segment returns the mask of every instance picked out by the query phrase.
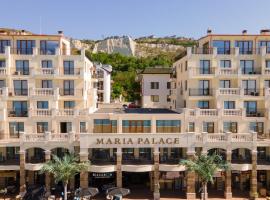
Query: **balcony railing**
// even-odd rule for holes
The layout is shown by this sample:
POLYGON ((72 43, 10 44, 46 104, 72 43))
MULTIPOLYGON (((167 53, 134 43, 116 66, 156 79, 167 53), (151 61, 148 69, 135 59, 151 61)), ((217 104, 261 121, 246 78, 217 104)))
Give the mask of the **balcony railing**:
POLYGON ((28 89, 17 89, 14 88, 13 92, 14 90, 14 95, 17 96, 28 96, 28 89))
POLYGON ((0 70, 0 75, 6 75, 7 73, 7 69, 3 67, 1 67, 0 70))
POLYGON ((59 109, 55 112, 57 112, 57 116, 74 116, 75 114, 75 110, 73 109, 59 109))
POLYGON ((253 96, 262 96, 264 92, 263 90, 257 89, 256 88, 252 89, 245 89, 244 87, 244 95, 253 96))
POLYGON ((240 95, 240 90, 241 92, 240 88, 219 88, 217 91, 218 94, 221 95, 240 95))
POLYGON ((200 116, 217 116, 218 114, 218 110, 216 109, 199 109, 200 114, 199 112, 200 116))
POLYGON ((212 96, 213 94, 212 89, 206 88, 208 89, 189 89, 189 96, 212 96))
POLYGON ((0 165, 5 165, 3 166, 12 165, 19 165, 20 163, 19 157, 17 156, 12 157, 14 158, 7 158, 3 156, 0 158, 0 165))
POLYGON ((32 94, 30 95, 35 96, 53 96, 54 94, 54 89, 52 88, 33 88, 32 90, 32 94))
POLYGON ((36 110, 31 110, 31 112, 32 116, 37 117, 47 117, 52 116, 52 111, 49 109, 34 109, 36 110))
POLYGON ((246 117, 264 117, 265 115, 266 110, 262 109, 258 109, 256 110, 246 110, 246 117))
POLYGON ((72 96, 79 97, 83 96, 83 89, 70 89, 60 88, 59 90, 60 96, 72 96))
POLYGON ((41 133, 30 133, 20 132, 20 140, 23 142, 47 142, 51 141, 52 142, 74 142, 76 138, 75 139, 75 135, 73 132, 67 133, 53 133, 49 132, 41 133))
POLYGON ((196 48, 192 48, 192 54, 213 54, 213 48, 206 48, 194 47, 196 48))
POLYGON ((219 68, 218 70, 218 74, 221 75, 237 75, 238 74, 238 70, 233 68, 219 68))
POLYGON ((223 109, 223 116, 242 116, 242 109, 223 109))
POLYGON ((8 109, 8 117, 28 117, 28 110, 20 110, 8 109))

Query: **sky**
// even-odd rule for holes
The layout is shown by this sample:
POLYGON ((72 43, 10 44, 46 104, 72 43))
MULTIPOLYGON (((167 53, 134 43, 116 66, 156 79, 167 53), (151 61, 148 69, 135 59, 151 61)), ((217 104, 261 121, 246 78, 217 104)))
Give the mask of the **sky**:
POLYGON ((245 29, 250 33, 257 33, 264 28, 270 28, 270 0, 1 0, 0 27, 22 29, 28 30, 35 33, 50 34, 54 34, 61 29, 66 36, 79 39, 101 39, 105 37, 117 35, 129 35, 134 38, 138 37, 151 35, 160 36, 168 36, 173 35, 191 37, 196 39, 205 35, 208 28, 212 29, 212 33, 240 33, 245 29))

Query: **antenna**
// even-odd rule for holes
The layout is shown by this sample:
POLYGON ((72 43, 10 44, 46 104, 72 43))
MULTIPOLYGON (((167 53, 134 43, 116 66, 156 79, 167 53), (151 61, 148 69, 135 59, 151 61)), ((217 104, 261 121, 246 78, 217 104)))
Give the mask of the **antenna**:
POLYGON ((39 20, 39 33, 41 36, 42 32, 42 19, 40 15, 39 20))

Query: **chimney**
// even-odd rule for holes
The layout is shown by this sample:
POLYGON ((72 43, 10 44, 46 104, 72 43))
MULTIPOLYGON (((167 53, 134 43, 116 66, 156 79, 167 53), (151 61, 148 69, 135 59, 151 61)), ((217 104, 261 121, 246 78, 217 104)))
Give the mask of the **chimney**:
POLYGON ((58 35, 64 36, 63 35, 63 31, 58 31, 58 35))
POLYGON ((26 33, 24 29, 22 29, 20 33, 22 34, 20 35, 26 35, 26 33))
POLYGON ((242 33, 243 35, 247 35, 247 30, 243 30, 242 33))
POLYGON ((207 35, 208 35, 212 34, 212 30, 208 28, 207 31, 207 35))
POLYGON ((261 35, 270 35, 270 29, 261 29, 260 32, 261 35))

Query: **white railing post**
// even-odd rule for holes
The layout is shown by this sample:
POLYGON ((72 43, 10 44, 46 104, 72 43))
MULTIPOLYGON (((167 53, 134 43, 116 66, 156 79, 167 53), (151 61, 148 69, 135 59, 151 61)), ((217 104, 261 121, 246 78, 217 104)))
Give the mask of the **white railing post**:
POLYGON ((231 144, 232 140, 232 135, 231 134, 233 133, 229 132, 226 132, 226 137, 227 143, 231 144))

